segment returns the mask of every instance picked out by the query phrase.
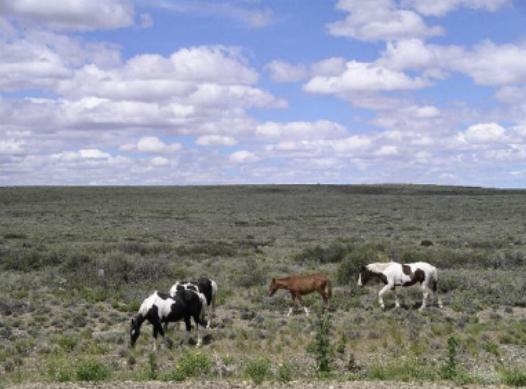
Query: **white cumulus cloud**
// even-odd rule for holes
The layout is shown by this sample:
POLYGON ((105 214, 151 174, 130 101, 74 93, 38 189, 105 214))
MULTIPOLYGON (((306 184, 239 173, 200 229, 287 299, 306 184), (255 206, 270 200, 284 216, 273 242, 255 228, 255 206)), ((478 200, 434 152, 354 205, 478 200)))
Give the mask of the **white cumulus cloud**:
POLYGON ((253 153, 246 150, 240 150, 229 155, 229 160, 231 163, 238 164, 242 164, 255 162, 259 160, 259 158, 253 153))
POLYGON ((338 9, 348 13, 346 19, 328 24, 328 30, 332 35, 352 38, 366 41, 389 40, 413 38, 422 38, 439 35, 443 33, 442 28, 437 26, 431 27, 427 26, 421 16, 417 13, 409 9, 399 9, 393 0, 340 0, 337 4, 338 9))
POLYGON ((505 138, 506 131, 503 127, 496 123, 481 123, 474 125, 470 126, 462 135, 465 140, 469 143, 478 144, 483 144, 499 142, 503 141, 505 138))
POLYGON ((309 92, 315 93, 336 94, 343 94, 354 91, 383 91, 406 90, 417 89, 425 87, 429 85, 428 81, 418 77, 412 78, 401 72, 390 69, 384 66, 373 63, 367 63, 351 61, 346 64, 346 68, 341 74, 333 76, 327 76, 317 75, 310 80, 304 85, 304 89, 309 92))
POLYGON ((29 23, 36 23, 53 29, 62 30, 82 30, 112 29, 126 27, 132 25, 134 21, 134 9, 131 2, 126 0, 106 0, 102 1, 90 0, 77 0, 73 1, 53 0, 40 1, 28 0, 5 0, 0 3, 0 14, 18 18, 29 23))
POLYGON ((232 146, 238 144, 235 138, 229 136, 215 135, 205 135, 197 138, 196 144, 203 146, 232 146))

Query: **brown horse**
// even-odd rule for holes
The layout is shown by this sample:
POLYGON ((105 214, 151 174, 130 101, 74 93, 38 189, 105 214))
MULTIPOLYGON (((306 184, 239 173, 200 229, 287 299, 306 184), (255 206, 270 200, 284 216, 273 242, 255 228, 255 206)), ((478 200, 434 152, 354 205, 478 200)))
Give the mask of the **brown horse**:
MULTIPOLYGON (((279 289, 285 289, 290 292, 293 302, 301 304, 307 316, 309 314, 309 310, 304 305, 301 296, 317 291, 322 296, 324 304, 324 308, 327 308, 329 304, 329 300, 332 295, 331 283, 328 277, 322 273, 315 273, 317 274, 305 275, 297 275, 281 278, 273 278, 269 286, 269 296, 271 296, 279 289)), ((292 307, 289 308, 288 317, 292 313, 293 309, 292 307)))

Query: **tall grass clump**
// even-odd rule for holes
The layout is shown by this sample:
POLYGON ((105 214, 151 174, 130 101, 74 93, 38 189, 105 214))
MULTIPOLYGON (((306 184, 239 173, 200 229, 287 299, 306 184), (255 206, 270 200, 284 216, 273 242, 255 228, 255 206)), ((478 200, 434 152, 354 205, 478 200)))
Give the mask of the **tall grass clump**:
POLYGON ((377 363, 372 365, 368 370, 367 377, 371 379, 380 380, 385 380, 414 381, 433 381, 436 377, 436 369, 418 358, 414 357, 402 357, 385 364, 377 363))
POLYGON ((212 367, 212 362, 210 358, 202 352, 196 351, 187 351, 182 356, 177 363, 174 370, 161 376, 161 379, 165 381, 182 381, 188 378, 200 378, 209 375, 212 367))
POLYGON ((526 387, 526 372, 524 369, 514 368, 507 368, 500 371, 499 375, 501 383, 509 386, 520 387, 526 387))
POLYGON ((473 379, 463 370, 461 368, 458 361, 458 350, 459 344, 457 339, 453 336, 448 338, 447 345, 447 354, 445 362, 441 367, 439 371, 439 375, 441 379, 451 380, 458 384, 465 384, 473 382, 473 379))
POLYGON ((338 266, 336 272, 336 277, 337 281, 340 285, 344 285, 354 280, 358 275, 362 267, 370 263, 379 261, 382 256, 380 249, 381 248, 370 245, 359 247, 352 250, 338 266))
POLYGON ((313 354, 316 361, 316 372, 321 375, 327 374, 331 371, 332 355, 332 348, 330 343, 330 339, 332 326, 332 318, 328 313, 324 312, 318 315, 315 325, 316 327, 316 332, 314 340, 308 347, 308 351, 313 354))
POLYGON ((249 378, 256 384, 261 384, 264 380, 268 380, 272 378, 272 373, 270 360, 266 358, 259 358, 250 360, 246 363, 244 371, 245 375, 249 378))
POLYGON ((111 372, 107 365, 95 359, 90 358, 79 361, 76 367, 76 379, 79 381, 102 381, 110 378, 111 372))

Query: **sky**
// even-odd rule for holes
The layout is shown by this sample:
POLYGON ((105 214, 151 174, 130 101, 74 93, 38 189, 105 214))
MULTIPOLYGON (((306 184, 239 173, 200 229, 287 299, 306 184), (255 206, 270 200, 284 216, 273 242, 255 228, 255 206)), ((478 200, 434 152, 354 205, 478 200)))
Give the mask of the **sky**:
POLYGON ((23 185, 187 185, 230 184, 354 184, 403 183, 526 188, 526 0, 99 0, 0 0, 0 186, 23 185))

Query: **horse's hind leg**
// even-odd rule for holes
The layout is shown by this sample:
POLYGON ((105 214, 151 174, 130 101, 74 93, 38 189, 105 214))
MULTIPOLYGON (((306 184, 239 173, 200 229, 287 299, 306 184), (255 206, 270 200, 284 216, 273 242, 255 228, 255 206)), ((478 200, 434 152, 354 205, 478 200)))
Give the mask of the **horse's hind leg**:
POLYGON ((191 324, 190 317, 188 316, 186 317, 184 317, 185 327, 186 328, 185 335, 185 343, 189 343, 191 331, 191 324))
POLYGON ((421 311, 426 308, 428 298, 430 291, 430 290, 427 285, 422 285, 423 295, 422 304, 420 308, 418 309, 421 311))
POLYGON ((432 283, 432 289, 431 289, 434 296, 436 296, 437 303, 439 308, 443 308, 442 300, 441 299, 438 293, 438 282, 436 278, 435 278, 432 283))
POLYGON ((194 316, 194 320, 196 327, 196 336, 197 340, 196 347, 200 347, 202 343, 202 339, 200 338, 199 331, 199 318, 196 314, 196 316, 194 316))

